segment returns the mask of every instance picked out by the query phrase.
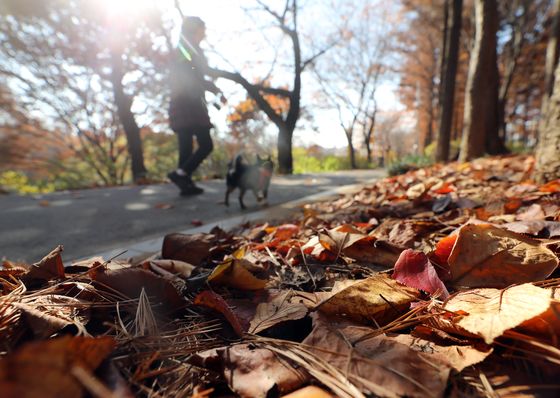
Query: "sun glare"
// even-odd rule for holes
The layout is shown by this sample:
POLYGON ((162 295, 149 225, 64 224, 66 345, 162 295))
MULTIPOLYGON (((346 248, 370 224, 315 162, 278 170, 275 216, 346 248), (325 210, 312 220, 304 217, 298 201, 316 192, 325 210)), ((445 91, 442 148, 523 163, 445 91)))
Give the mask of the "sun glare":
POLYGON ((138 17, 146 13, 150 8, 154 6, 155 0, 96 0, 96 2, 104 13, 111 19, 118 19, 123 18, 125 19, 138 17))

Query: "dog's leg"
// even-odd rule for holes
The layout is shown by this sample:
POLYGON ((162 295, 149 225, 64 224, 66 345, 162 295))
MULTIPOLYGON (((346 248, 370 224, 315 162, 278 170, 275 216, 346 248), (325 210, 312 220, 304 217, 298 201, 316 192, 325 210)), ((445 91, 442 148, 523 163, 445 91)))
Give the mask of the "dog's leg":
POLYGON ((257 201, 257 203, 260 203, 262 200, 263 199, 259 191, 256 190, 258 189, 252 189, 252 191, 257 201))
POLYGON ((243 197, 245 193, 245 189, 240 189, 239 201, 241 209, 245 210, 246 208, 243 201, 243 197))
POLYGON ((227 187, 225 195, 225 199, 224 202, 225 206, 229 206, 229 197, 230 193, 236 188, 228 187, 227 187))

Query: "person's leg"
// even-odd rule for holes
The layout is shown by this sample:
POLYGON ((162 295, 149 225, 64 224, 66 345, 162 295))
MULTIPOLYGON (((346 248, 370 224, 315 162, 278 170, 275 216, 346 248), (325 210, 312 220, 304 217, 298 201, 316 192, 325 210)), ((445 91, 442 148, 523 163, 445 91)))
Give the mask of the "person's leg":
POLYGON ((188 176, 192 176, 194 172, 206 157, 212 152, 213 148, 213 144, 210 133, 210 128, 205 127, 201 128, 197 128, 193 130, 193 135, 195 135, 197 139, 198 147, 196 151, 189 157, 181 167, 187 174, 188 176))
POLYGON ((175 170, 168 173, 168 177, 174 184, 178 186, 182 193, 184 191, 191 185, 192 182, 183 168, 187 161, 192 155, 193 135, 191 130, 187 129, 182 129, 175 131, 178 141, 178 150, 179 154, 178 159, 178 168, 175 170))
POLYGON ((188 160, 193 154, 193 134, 192 129, 182 129, 177 131, 178 143, 179 156, 178 163, 178 168, 185 171, 185 166, 188 160))

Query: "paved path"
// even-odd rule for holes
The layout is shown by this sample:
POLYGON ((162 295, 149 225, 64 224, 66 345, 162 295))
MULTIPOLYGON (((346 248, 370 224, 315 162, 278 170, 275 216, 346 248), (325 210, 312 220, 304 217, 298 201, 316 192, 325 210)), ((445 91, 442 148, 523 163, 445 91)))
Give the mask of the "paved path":
MULTIPOLYGON (((47 194, 40 197, 22 197, 14 195, 0 195, 0 258, 36 262, 58 244, 64 244, 64 260, 86 257, 119 248, 127 247, 148 239, 155 239, 171 232, 180 231, 193 227, 193 221, 199 220, 206 225, 222 220, 233 219, 239 221, 252 218, 250 214, 263 209, 256 202, 251 192, 244 197, 248 209, 242 212, 237 201, 237 191, 230 196, 230 208, 218 203, 224 199, 225 183, 221 180, 212 180, 199 184, 206 190, 203 195, 187 198, 180 198, 174 185, 168 184, 106 188, 47 194)), ((363 183, 382 176, 383 170, 360 170, 321 174, 275 177, 270 188, 268 212, 281 204, 346 185, 363 183)))

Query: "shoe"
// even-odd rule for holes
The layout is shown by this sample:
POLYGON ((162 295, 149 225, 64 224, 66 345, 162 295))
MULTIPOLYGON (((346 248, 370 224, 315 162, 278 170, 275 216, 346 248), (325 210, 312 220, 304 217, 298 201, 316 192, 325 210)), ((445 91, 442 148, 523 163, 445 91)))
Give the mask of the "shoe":
POLYGON ((183 189, 181 189, 180 196, 191 196, 201 194, 205 191, 203 189, 193 184, 191 180, 191 185, 188 186, 183 189))
POLYGON ((181 191, 185 190, 191 186, 192 184, 192 180, 186 176, 182 176, 177 173, 176 171, 172 171, 167 174, 167 177, 177 186, 178 186, 181 191))

